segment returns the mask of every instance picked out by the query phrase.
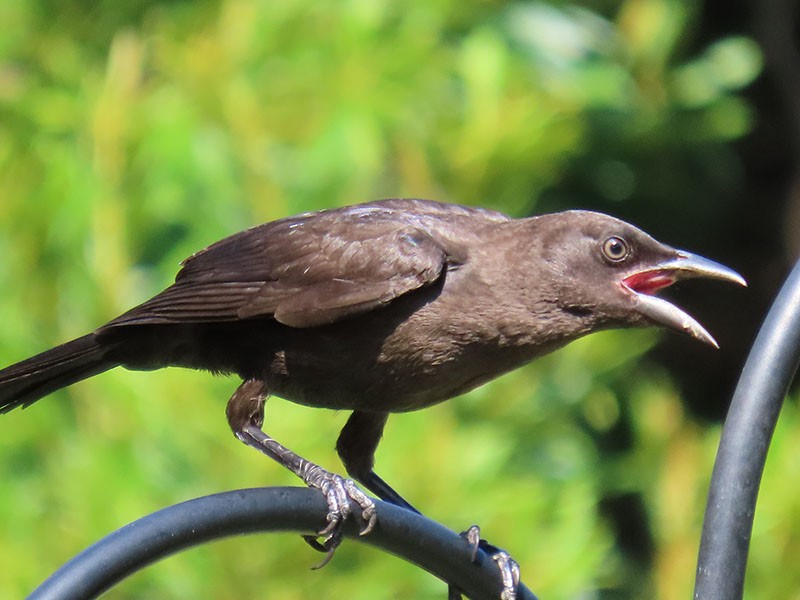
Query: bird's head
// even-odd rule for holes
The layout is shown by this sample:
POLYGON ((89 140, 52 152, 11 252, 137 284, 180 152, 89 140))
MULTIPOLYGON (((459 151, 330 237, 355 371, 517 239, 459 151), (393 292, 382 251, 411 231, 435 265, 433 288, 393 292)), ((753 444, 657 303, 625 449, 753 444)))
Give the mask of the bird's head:
POLYGON ((670 302, 655 295, 661 290, 682 279, 695 278, 719 279, 745 286, 746 282, 738 273, 716 262, 660 243, 639 229, 625 222, 603 214, 585 211, 570 211, 539 217, 546 226, 538 229, 542 233, 537 251, 541 253, 551 277, 552 302, 565 312, 582 317, 592 322, 592 328, 657 325, 682 332, 717 348, 717 342, 695 319, 670 302))

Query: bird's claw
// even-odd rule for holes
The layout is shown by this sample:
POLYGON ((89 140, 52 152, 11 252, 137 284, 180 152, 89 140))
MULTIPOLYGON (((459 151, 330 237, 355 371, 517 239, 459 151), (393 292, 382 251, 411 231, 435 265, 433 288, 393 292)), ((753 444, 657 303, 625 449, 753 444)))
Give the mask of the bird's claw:
POLYGON ((352 500, 361 508, 361 517, 365 524, 359 531, 359 535, 366 535, 373 530, 377 522, 377 516, 374 502, 350 479, 329 472, 318 467, 310 473, 306 482, 309 486, 318 488, 325 497, 328 507, 328 513, 326 518, 328 525, 319 532, 317 536, 325 538, 325 542, 335 537, 342 524, 352 513, 350 500, 352 500))
POLYGON ((471 560, 474 564, 477 560, 477 553, 480 546, 481 539, 480 536, 480 527, 477 525, 473 525, 460 534, 470 546, 472 550, 471 560))
POLYGON ((500 597, 501 600, 516 600, 518 587, 520 579, 520 569, 519 565, 507 552, 500 550, 491 556, 500 570, 503 586, 503 590, 500 597))
POLYGON ((373 530, 377 522, 377 514, 374 502, 351 480, 325 470, 312 464, 305 474, 304 481, 309 486, 319 489, 325 498, 328 506, 328 512, 326 517, 327 525, 314 536, 308 535, 302 537, 314 548, 326 553, 326 557, 312 569, 320 569, 328 563, 342 540, 343 535, 341 529, 344 522, 353 512, 350 501, 354 501, 361 509, 360 517, 366 524, 359 530, 359 535, 367 535, 373 530), (321 542, 316 538, 322 538, 321 542))
POLYGON ((500 595, 500 600, 516 600, 517 595, 516 591, 518 587, 520 579, 520 570, 519 565, 507 552, 492 545, 485 540, 480 538, 480 529, 478 525, 473 525, 459 535, 470 545, 472 552, 471 559, 473 563, 477 562, 477 553, 479 548, 483 550, 489 554, 495 562, 500 572, 502 581, 503 589, 500 595))

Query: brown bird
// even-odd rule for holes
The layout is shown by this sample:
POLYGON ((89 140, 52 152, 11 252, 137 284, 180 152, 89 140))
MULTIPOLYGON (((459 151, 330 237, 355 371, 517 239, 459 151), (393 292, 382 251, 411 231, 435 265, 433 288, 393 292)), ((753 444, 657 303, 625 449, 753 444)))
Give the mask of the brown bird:
POLYGON ((418 410, 460 394, 595 330, 656 325, 678 330, 716 347, 716 342, 692 317, 654 293, 679 279, 701 277, 746 284, 739 274, 715 262, 663 245, 630 224, 595 212, 571 211, 516 220, 491 210, 413 199, 393 199, 284 218, 230 236, 187 259, 171 287, 90 333, 0 371, 0 412, 26 406, 60 388, 118 366, 139 371, 174 366, 238 375, 243 381, 227 404, 227 418, 236 437, 292 470, 308 485, 322 489, 329 505, 328 525, 321 533, 328 549, 336 546, 340 522, 350 513, 349 498, 359 504, 369 532, 376 520, 373 502, 350 480, 326 471, 290 451, 262 431, 265 401, 270 393, 307 406, 353 410, 335 445, 348 473, 385 501, 412 507, 373 471, 374 454, 389 413, 418 410))

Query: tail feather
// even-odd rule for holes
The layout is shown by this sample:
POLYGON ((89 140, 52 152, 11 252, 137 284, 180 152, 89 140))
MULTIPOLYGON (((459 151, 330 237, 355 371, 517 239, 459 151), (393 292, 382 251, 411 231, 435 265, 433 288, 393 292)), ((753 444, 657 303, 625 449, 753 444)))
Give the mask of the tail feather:
POLYGON ((0 413, 5 413, 19 406, 26 407, 41 398, 57 390, 114 367, 117 364, 105 358, 106 349, 97 343, 94 334, 88 334, 8 367, 0 371, 0 413))

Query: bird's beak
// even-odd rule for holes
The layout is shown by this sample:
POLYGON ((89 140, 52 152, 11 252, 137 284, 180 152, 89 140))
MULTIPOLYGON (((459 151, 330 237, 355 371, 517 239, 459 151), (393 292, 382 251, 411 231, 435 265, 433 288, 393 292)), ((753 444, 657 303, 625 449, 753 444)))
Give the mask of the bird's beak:
POLYGON ((695 319, 673 304, 654 295, 657 291, 681 279, 696 278, 705 278, 729 281, 743 286, 747 285, 745 279, 733 270, 711 260, 683 251, 676 251, 674 256, 649 268, 637 271, 625 277, 622 281, 623 287, 632 292, 636 311, 643 316, 656 324, 685 333, 718 349, 718 343, 695 319))

